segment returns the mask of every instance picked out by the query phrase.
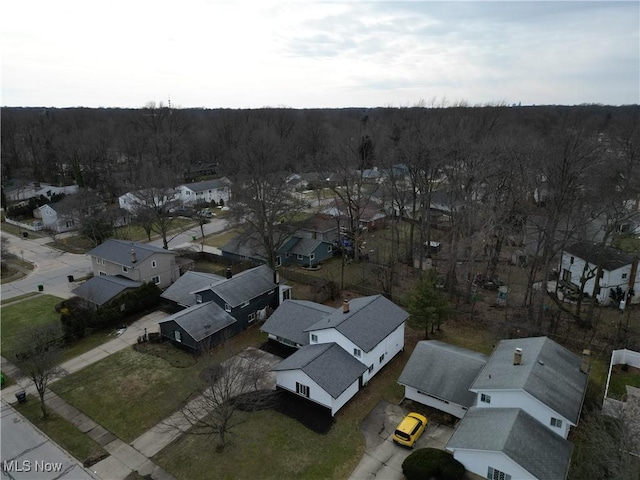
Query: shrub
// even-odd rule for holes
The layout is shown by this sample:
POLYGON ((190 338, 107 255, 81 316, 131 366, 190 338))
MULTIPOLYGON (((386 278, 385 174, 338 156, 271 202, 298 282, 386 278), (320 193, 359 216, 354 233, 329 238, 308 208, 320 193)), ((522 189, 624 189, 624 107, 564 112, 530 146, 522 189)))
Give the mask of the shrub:
POLYGON ((428 479, 443 480, 463 480, 466 471, 464 467, 461 463, 454 459, 452 455, 445 451, 431 448, 423 448, 412 452, 404 461, 402 465, 403 472, 407 480, 424 480, 428 479))

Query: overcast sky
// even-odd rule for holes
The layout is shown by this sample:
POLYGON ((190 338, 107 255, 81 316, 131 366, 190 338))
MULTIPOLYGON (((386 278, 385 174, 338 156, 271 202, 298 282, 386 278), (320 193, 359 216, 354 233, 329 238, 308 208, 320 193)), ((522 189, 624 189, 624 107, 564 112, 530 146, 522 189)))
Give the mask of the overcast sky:
POLYGON ((340 107, 411 106, 420 102, 448 104, 464 101, 472 105, 501 102, 529 105, 598 103, 615 105, 640 103, 640 5, 638 1, 435 2, 292 1, 269 0, 228 2, 201 0, 18 0, 4 2, 2 10, 2 106, 98 107, 141 107, 151 101, 182 107, 230 108, 289 107, 340 107))

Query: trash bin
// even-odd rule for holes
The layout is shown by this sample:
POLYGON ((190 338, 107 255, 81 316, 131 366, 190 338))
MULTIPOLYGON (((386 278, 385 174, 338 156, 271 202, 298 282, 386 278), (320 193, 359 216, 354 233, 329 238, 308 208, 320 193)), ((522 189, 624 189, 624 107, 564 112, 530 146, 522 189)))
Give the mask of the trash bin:
POLYGON ((197 238, 194 234, 192 237, 192 241, 196 241, 197 238))
POLYGON ((39 284, 37 288, 38 288, 38 291, 42 292, 44 287, 43 286, 42 284, 39 284))
POLYGON ((23 239, 24 238, 28 238, 28 233, 29 232, 26 231, 22 232, 23 239))
POLYGON ((26 402, 26 391, 24 390, 22 390, 15 393, 16 398, 19 403, 23 403, 26 402))
POLYGON ((72 275, 68 275, 67 278, 68 278, 68 282, 74 282, 74 276, 72 275))

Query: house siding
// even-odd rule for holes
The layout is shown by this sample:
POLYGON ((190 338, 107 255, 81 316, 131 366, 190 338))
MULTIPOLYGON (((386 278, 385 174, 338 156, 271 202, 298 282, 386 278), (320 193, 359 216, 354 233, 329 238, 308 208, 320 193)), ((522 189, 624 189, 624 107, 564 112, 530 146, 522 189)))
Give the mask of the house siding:
POLYGON ((450 414, 460 419, 463 418, 467 411, 467 408, 458 404, 443 399, 441 400, 420 391, 413 387, 405 386, 405 396, 406 398, 450 414))
MULTIPOLYGON (((257 312, 268 306, 275 309, 279 303, 279 293, 278 286, 274 284, 273 289, 273 293, 266 292, 259 296, 251 299, 248 306, 244 307, 238 306, 231 306, 231 310, 230 315, 234 317, 237 321, 234 325, 234 330, 237 332, 244 330, 249 326, 257 322, 257 312), (256 320, 249 322, 249 316, 252 312, 256 314, 256 320)), ((200 293, 204 302, 213 301, 224 310, 226 302, 211 290, 205 290, 200 293)))
POLYGON ((566 439, 568 435, 570 426, 575 426, 570 421, 532 396, 525 392, 516 390, 510 391, 503 390, 499 391, 493 390, 473 390, 477 395, 476 406, 479 408, 520 408, 530 415, 553 432, 566 439), (550 423, 552 417, 562 420, 562 427, 553 427, 550 423), (490 403, 480 401, 481 394, 485 394, 491 397, 490 403))
POLYGON ((483 478, 487 478, 488 468, 491 467, 511 476, 511 480, 551 480, 549 479, 538 479, 504 454, 500 452, 488 451, 477 451, 471 450, 455 449, 453 454, 454 458, 464 465, 467 470, 483 478))
POLYGON ((123 266, 104 259, 104 266, 102 260, 97 257, 92 257, 92 269, 95 276, 99 276, 101 271, 109 275, 119 275, 136 281, 149 282, 156 276, 160 276, 159 288, 165 288, 172 284, 179 276, 179 272, 173 255, 159 255, 152 255, 143 261, 136 264, 135 267, 127 267, 127 272, 123 272, 123 266), (157 266, 154 269, 151 265, 154 260, 157 266))
POLYGON ((199 341, 197 341, 180 326, 174 321, 167 321, 159 324, 161 335, 169 340, 175 345, 192 350, 197 353, 201 352, 205 352, 226 341, 229 337, 231 333, 233 325, 228 326, 199 341), (181 342, 175 341, 175 331, 181 332, 181 342))

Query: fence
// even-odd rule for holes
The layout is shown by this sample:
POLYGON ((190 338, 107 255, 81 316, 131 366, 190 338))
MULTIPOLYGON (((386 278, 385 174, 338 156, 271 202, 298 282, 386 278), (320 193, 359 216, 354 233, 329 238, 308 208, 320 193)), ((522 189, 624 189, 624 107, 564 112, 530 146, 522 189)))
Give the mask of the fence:
POLYGON ((32 231, 39 231, 44 229, 44 226, 42 222, 38 220, 34 221, 33 224, 21 222, 7 218, 5 218, 5 222, 9 224, 13 225, 32 231))
POLYGON ((618 416, 622 410, 622 402, 614 399, 608 398, 608 393, 613 367, 620 364, 625 364, 636 368, 640 368, 640 352, 636 352, 631 350, 623 349, 621 350, 614 350, 612 353, 607 379, 603 404, 603 411, 613 416, 618 416))

